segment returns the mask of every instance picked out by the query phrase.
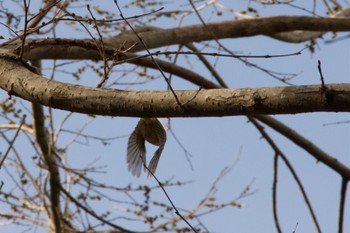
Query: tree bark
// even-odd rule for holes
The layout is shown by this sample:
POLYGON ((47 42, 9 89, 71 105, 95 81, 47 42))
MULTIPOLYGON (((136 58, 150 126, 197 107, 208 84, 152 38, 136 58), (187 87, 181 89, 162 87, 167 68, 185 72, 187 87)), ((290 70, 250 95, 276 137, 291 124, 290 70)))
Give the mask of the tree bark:
POLYGON ((350 84, 338 84, 326 85, 324 89, 319 85, 260 88, 219 89, 190 91, 174 91, 181 104, 177 102, 173 93, 169 91, 134 91, 101 89, 63 83, 47 79, 33 72, 30 67, 12 56, 2 55, 0 59, 0 87, 8 92, 10 96, 15 96, 47 106, 64 110, 82 113, 101 115, 140 117, 202 117, 265 114, 290 114, 310 112, 350 112, 350 84))
MULTIPOLYGON (((274 16, 272 17, 261 17, 249 19, 227 21, 221 22, 196 25, 167 29, 157 29, 137 33, 149 49, 178 44, 185 44, 193 42, 197 42, 220 39, 228 39, 263 35, 278 39, 295 43, 305 41, 305 38, 299 40, 293 36, 293 41, 284 38, 291 32, 298 30, 304 31, 302 34, 304 38, 310 32, 321 32, 319 33, 312 33, 307 39, 320 35, 326 32, 333 32, 350 31, 350 20, 347 18, 321 18, 302 16, 274 16), (285 32, 281 39, 281 32, 285 32)), ((101 56, 96 48, 96 43, 90 39, 41 39, 29 41, 24 50, 24 57, 30 60, 53 59, 87 59, 100 60, 101 56)), ((104 39, 105 47, 114 50, 122 50, 126 49, 130 52, 146 50, 134 33, 124 33, 113 37, 104 39)), ((21 42, 19 39, 17 43, 5 44, 1 46, 4 49, 9 49, 20 48, 21 42)))

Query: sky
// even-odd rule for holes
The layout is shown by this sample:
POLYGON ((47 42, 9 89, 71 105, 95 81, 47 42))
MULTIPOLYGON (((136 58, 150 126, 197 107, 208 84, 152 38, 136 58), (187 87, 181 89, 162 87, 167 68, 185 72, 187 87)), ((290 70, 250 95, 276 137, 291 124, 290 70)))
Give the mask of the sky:
MULTIPOLYGON (((229 117, 183 118, 170 119, 171 128, 184 147, 192 156, 188 158, 169 130, 167 142, 156 173, 159 180, 192 181, 188 184, 177 187, 165 187, 175 205, 181 209, 193 209, 207 193, 213 183, 225 167, 233 166, 231 170, 216 186, 215 196, 218 203, 225 203, 236 199, 250 183, 251 195, 237 200, 242 208, 230 207, 199 218, 210 232, 276 232, 273 220, 272 205, 273 151, 254 126, 243 116, 229 117)), ((97 165, 102 166, 105 173, 97 173, 93 175, 94 179, 122 187, 129 185, 156 185, 155 179, 148 179, 144 173, 139 179, 134 177, 127 171, 126 158, 127 137, 137 124, 138 118, 118 117, 91 117, 80 114, 73 114, 64 124, 63 129, 77 130, 89 122, 84 130, 85 134, 105 137, 125 136, 104 145, 99 141, 91 139, 87 142, 80 138, 78 143, 71 144, 75 137, 67 133, 62 133, 57 144, 63 147, 69 145, 67 152, 67 161, 71 166, 81 168, 97 160, 97 165)), ((336 232, 339 203, 340 177, 327 167, 318 162, 305 151, 271 129, 265 126, 266 130, 292 163, 304 186, 317 216, 323 232, 336 232)), ((295 85, 321 84, 316 61, 321 60, 326 83, 348 83, 350 75, 350 44, 348 39, 328 44, 324 42, 334 36, 329 32, 323 39, 318 39, 314 54, 305 49, 301 55, 281 58, 250 60, 264 67, 281 72, 299 74, 291 82, 295 85)), ((350 113, 306 113, 308 114, 280 115, 274 117, 292 128, 346 165, 350 167, 350 123, 330 124, 350 120, 350 113)), ((311 232, 317 232, 297 186, 286 166, 280 160, 278 183, 278 211, 282 232, 311 232)), ((284 86, 286 85, 255 69, 246 66, 235 59, 226 58, 208 57, 231 88, 284 86)), ((221 41, 229 48, 239 54, 267 55, 293 53, 304 48, 306 43, 290 44, 261 36, 221 41)), ((245 10, 248 5, 258 9, 261 16, 282 15, 310 15, 306 12, 290 6, 263 6, 250 1, 220 1, 221 4, 237 12, 245 10)), ((83 85, 94 86, 100 78, 88 69, 77 82, 72 75, 58 71, 54 78, 61 81, 83 85)), ((117 85, 112 88, 127 89, 166 90, 166 85, 160 77, 142 85, 117 85)), ((95 205, 96 212, 110 210, 115 216, 129 216, 125 213, 126 203, 112 203, 105 201, 95 205)), ((193 57, 179 56, 178 64, 190 68, 206 77, 211 78, 210 74, 193 57)), ((216 17, 214 7, 207 7, 201 14, 206 21, 232 20, 235 16, 232 12, 224 11, 224 17, 216 17)), ((33 162, 30 158, 35 152, 22 152, 31 147, 23 134, 15 144, 22 153, 27 164, 33 162)), ((56 33, 58 37, 88 38, 86 33, 68 29, 64 26, 58 28, 56 33)), ((134 230, 147 230, 142 223, 135 221, 127 221, 121 218, 113 222, 134 230)), ((191 9, 187 1, 175 1, 165 5, 164 11, 174 10, 174 6, 180 9, 191 9)), ((198 89, 193 85, 173 77, 173 89, 198 89)), ((152 23, 156 26, 168 28, 178 26, 179 22, 169 19, 163 19, 152 23)), ((59 126, 68 113, 60 110, 53 110, 55 127, 59 126)), ((160 189, 151 192, 151 198, 160 202, 168 203, 164 194, 160 189)), ((120 79, 116 71, 110 79, 125 82, 129 80, 144 81, 132 74, 120 79)), ((182 25, 200 24, 200 20, 193 14, 183 20, 182 25)), ((4 231, 23 229, 1 220, 0 229, 4 231)), ((123 9, 124 16, 131 16, 142 12, 133 7, 123 9)), ((105 9, 114 9, 113 1, 102 1, 100 8, 105 9)), ((119 192, 110 192, 113 198, 126 200, 126 196, 119 192)), ((312 10, 310 3, 295 1, 295 5, 312 10)), ((325 15, 324 8, 320 2, 317 6, 317 14, 325 15)), ((87 13, 86 8, 71 10, 83 15, 87 13)), ((344 232, 350 232, 350 221, 344 223, 344 232)), ((152 155, 156 148, 148 145, 148 156, 152 155)), ((76 71, 79 64, 73 64, 67 71, 76 71)), ((169 127, 169 119, 160 119, 165 126, 169 127)), ((48 78, 52 71, 46 68, 43 72, 48 78)), ((8 97, 2 90, 0 94, 1 101, 8 97)), ((17 100, 26 107, 31 106, 23 100, 17 100)), ((350 211, 347 207, 345 219, 349 219, 350 211)), ((1 116, 0 124, 9 123, 1 116)), ((52 61, 45 61, 45 66, 52 66, 52 61)), ((337 33, 338 38, 349 33, 337 33)), ((149 72, 159 77, 157 71, 149 72)), ((3 188, 8 191, 10 187, 5 185, 3 188)), ((134 194, 135 198, 140 198, 139 194, 134 194)), ((195 220, 190 220, 191 224, 196 224, 195 220)), ((44 232, 40 228, 35 232, 44 232)), ((171 50, 178 49, 174 45, 171 50)), ((156 208, 150 211, 158 212, 156 208)), ((216 52, 215 46, 211 51, 216 52)))

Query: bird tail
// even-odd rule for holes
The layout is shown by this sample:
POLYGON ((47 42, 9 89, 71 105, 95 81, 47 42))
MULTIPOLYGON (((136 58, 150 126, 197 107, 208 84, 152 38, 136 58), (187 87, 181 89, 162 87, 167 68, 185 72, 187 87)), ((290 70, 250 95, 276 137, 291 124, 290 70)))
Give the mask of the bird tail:
POLYGON ((158 149, 155 153, 148 166, 149 171, 148 173, 148 177, 149 179, 152 175, 152 173, 154 174, 157 168, 158 163, 162 152, 164 148, 164 145, 163 145, 158 148, 158 149))

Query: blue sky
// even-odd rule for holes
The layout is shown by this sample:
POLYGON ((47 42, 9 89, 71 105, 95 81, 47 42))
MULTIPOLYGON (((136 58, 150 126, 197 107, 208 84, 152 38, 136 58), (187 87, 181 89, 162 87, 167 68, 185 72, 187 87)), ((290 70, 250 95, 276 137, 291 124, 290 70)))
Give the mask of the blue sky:
MULTIPOLYGON (((218 203, 224 203, 238 197, 245 187, 253 181, 251 188, 253 194, 237 201, 243 208, 230 207, 218 212, 200 218, 203 223, 211 232, 275 232, 271 202, 272 195, 273 151, 252 124, 248 123, 245 116, 236 117, 184 118, 171 119, 171 127, 183 145, 193 156, 189 159, 193 165, 193 171, 183 151, 170 134, 156 174, 161 181, 169 179, 192 182, 183 186, 166 188, 177 207, 185 209, 193 209, 204 196, 223 168, 237 162, 232 170, 217 186, 216 196, 218 203)), ((276 132, 266 127, 267 131, 290 160, 302 181, 316 213, 323 232, 336 232, 337 226, 339 192, 341 180, 337 174, 317 161, 307 153, 276 132)), ((321 60, 326 83, 348 83, 350 75, 350 47, 349 39, 326 45, 323 39, 319 39, 313 55, 306 49, 301 55, 292 57, 252 60, 260 65, 281 72, 300 74, 291 82, 296 85, 320 84, 317 61, 321 60)), ((124 187, 130 184, 137 185, 157 185, 154 180, 146 178, 145 174, 138 178, 133 177, 127 170, 126 159, 127 136, 105 145, 98 141, 90 140, 88 145, 74 144, 67 149, 67 159, 72 167, 83 167, 99 158, 97 164, 103 166, 106 173, 92 175, 94 179, 114 185, 124 187)), ((348 123, 324 126, 324 124, 350 120, 350 113, 310 113, 305 114, 274 116, 301 134, 346 165, 350 166, 350 127, 348 123)), ((314 226, 300 192, 286 167, 280 160, 279 166, 278 211, 283 232, 292 232, 298 223, 296 232, 315 232, 314 226)), ((216 68, 230 87, 267 87, 284 85, 261 72, 248 67, 234 59, 209 57, 210 61, 217 63, 216 68)), ((288 44, 269 38, 260 36, 256 37, 221 41, 236 53, 265 55, 291 53, 301 50, 306 44, 288 44)), ((131 133, 138 122, 138 118, 114 117, 103 117, 97 116, 86 128, 84 133, 107 138, 131 133)), ((307 15, 306 12, 284 6, 261 6, 255 3, 250 3, 264 16, 285 14, 294 15, 307 15)), ((104 202, 95 204, 96 212, 109 210, 116 216, 125 216, 124 204, 104 202)), ((180 56, 177 64, 186 66, 209 78, 209 74, 193 55, 189 57, 190 67, 184 56, 180 56)), ((155 89, 166 90, 166 85, 161 77, 145 84, 127 87, 122 85, 113 88, 145 89, 150 90, 155 89)), ((79 114, 74 114, 65 124, 65 129, 77 130, 92 118, 79 114)), ((213 21, 228 20, 234 17, 232 13, 228 13, 222 18, 215 17, 212 6, 201 12, 204 19, 213 21)), ((244 10, 250 1, 221 1, 222 4, 237 11, 244 10)), ((87 71, 82 77, 80 84, 95 86, 99 79, 94 73, 87 71)), ((136 230, 146 230, 142 223, 117 219, 115 223, 136 230)), ((193 85, 174 77, 173 88, 178 89, 197 89, 193 85)), ((33 152, 22 152, 30 146, 23 135, 16 145, 24 156, 36 154, 33 152)), ((68 113, 60 110, 53 110, 56 128, 68 113)), ((75 136, 62 133, 57 144, 65 146, 73 140, 75 136)), ((151 199, 167 203, 165 195, 159 189, 151 193, 151 199)), ((55 76, 57 80, 75 83, 71 75, 57 72, 55 76)), ((154 24, 161 27, 170 27, 177 26, 178 22, 170 20, 161 20, 154 24)), ((190 15, 183 21, 183 25, 201 23, 195 15, 190 15)), ((133 8, 124 9, 124 17, 141 13, 133 8)), ((85 38, 89 35, 72 31, 69 37, 85 38)), ((109 9, 115 8, 112 1, 104 1, 102 8, 109 9)), ((118 199, 127 199, 122 193, 113 192, 109 194, 118 199)), ((60 27, 57 32, 58 37, 67 37, 67 32, 60 31, 67 27, 60 27)), ((179 9, 190 9, 186 1, 179 1, 179 9)), ((317 6, 317 14, 324 15, 325 11, 320 2, 317 6)), ((149 157, 155 152, 155 147, 147 146, 149 157)), ((141 80, 131 73, 122 80, 132 79, 141 80)), ((350 232, 349 220, 345 225, 344 232, 350 232)), ((1 101, 7 98, 7 93, 0 92, 1 101)), ((302 1, 296 1, 302 7, 311 8, 302 1)), ((5 224, 0 229, 18 229, 5 224)), ((325 40, 333 38, 331 33, 324 35, 325 40)), ((43 71, 47 77, 52 73, 49 69, 43 71)), ((173 10, 170 4, 165 7, 164 11, 173 10)), ((349 219, 350 213, 347 207, 345 219, 349 219)), ((118 79, 118 73, 111 77, 111 81, 118 79)), ((52 66, 52 61, 45 61, 46 66, 52 66)), ((87 14, 86 9, 77 10, 83 14, 87 14)), ((164 124, 168 124, 167 119, 160 119, 164 124)), ((20 102, 29 107, 28 103, 22 100, 20 102)), ((0 117, 0 124, 7 123, 0 117)), ((337 36, 348 35, 339 32, 337 36)), ((73 66, 69 69, 76 70, 77 66, 73 66)), ((158 76, 157 71, 149 71, 158 76)), ((172 46, 173 51, 178 47, 172 46)))

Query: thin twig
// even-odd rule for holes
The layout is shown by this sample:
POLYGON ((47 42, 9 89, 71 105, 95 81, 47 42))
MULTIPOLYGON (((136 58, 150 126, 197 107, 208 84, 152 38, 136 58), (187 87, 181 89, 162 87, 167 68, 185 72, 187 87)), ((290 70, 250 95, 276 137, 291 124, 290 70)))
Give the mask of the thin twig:
MULTIPOLYGON (((187 47, 193 51, 162 51, 164 52, 158 51, 150 54, 153 55, 170 55, 175 54, 180 55, 178 54, 185 55, 196 55, 204 64, 203 57, 204 56, 227 57, 232 58, 255 58, 260 59, 260 58, 264 59, 275 58, 280 58, 294 56, 301 55, 303 51, 307 49, 308 47, 303 48, 296 52, 289 53, 283 54, 276 54, 268 55, 270 54, 262 55, 244 55, 226 54, 218 53, 212 52, 214 53, 205 52, 201 52, 195 47, 191 44, 187 44, 186 47, 187 47)), ((212 68, 208 71, 211 71, 216 68, 212 68)))
POLYGON ((210 33, 213 39, 218 46, 228 53, 235 57, 244 64, 251 67, 255 68, 267 74, 273 78, 282 82, 289 85, 293 85, 287 81, 296 75, 292 75, 292 76, 287 78, 283 77, 284 78, 279 77, 277 73, 267 69, 259 66, 246 60, 241 57, 238 57, 230 50, 221 43, 215 33, 211 30, 210 29, 198 11, 193 2, 193 0, 188 0, 194 11, 204 27, 208 33, 210 33))
POLYGON ((325 91, 326 89, 324 79, 323 72, 322 74, 321 62, 322 61, 318 60, 318 70, 320 75, 321 83, 321 90, 325 91))
POLYGON ((177 208, 174 204, 172 200, 166 191, 162 184, 152 171, 148 168, 145 162, 141 156, 142 162, 144 167, 152 177, 156 180, 159 186, 160 187, 167 198, 169 202, 174 210, 176 215, 177 215, 190 227, 193 232, 198 233, 198 231, 189 223, 187 219, 182 216, 177 208))
POLYGON ((292 233, 296 233, 297 228, 298 226, 298 222, 297 222, 294 229, 292 233))
POLYGON ((91 11, 90 6, 91 5, 87 4, 87 8, 93 20, 95 27, 97 33, 99 37, 99 41, 97 41, 93 38, 95 41, 95 42, 104 64, 103 68, 104 72, 103 77, 100 81, 97 86, 97 88, 101 88, 106 81, 108 80, 109 72, 108 61, 106 58, 105 51, 105 47, 102 35, 99 29, 98 25, 94 16, 92 12, 91 11))
POLYGON ((345 207, 346 197, 347 187, 349 180, 342 178, 341 190, 340 195, 340 203, 339 212, 338 229, 338 233, 343 233, 343 227, 345 211, 345 207))
MULTIPOLYGON (((171 64, 174 64, 172 65, 177 66, 176 64, 179 56, 181 54, 177 53, 181 51, 183 46, 181 44, 180 46, 179 44, 178 49, 175 53, 175 57, 171 64)), ((170 84, 171 84, 173 75, 173 73, 170 73, 168 79, 170 84)), ((168 91, 170 88, 171 87, 168 87, 168 91)))
POLYGON ((166 82, 170 90, 174 96, 176 101, 178 104, 181 110, 185 110, 183 108, 183 103, 182 105, 179 99, 171 85, 170 81, 169 80, 165 75, 163 71, 157 62, 154 58, 149 50, 147 45, 145 44, 143 40, 138 34, 132 26, 126 19, 123 15, 118 3, 117 0, 114 0, 120 14, 120 16, 130 28, 137 37, 142 44, 156 66, 159 71, 166 82))
MULTIPOLYGON (((172 129, 172 128, 169 127, 169 130, 175 140, 180 147, 183 151, 192 171, 194 170, 192 162, 190 158, 190 157, 194 157, 193 156, 186 148, 178 138, 172 129)), ((170 123, 170 118, 169 121, 170 123)))
POLYGON ((26 117, 26 115, 23 115, 22 119, 18 128, 14 136, 14 137, 10 143, 9 146, 2 159, 0 162, 0 170, 2 166, 12 147, 21 129, 21 128, 25 121, 26 117))
MULTIPOLYGON (((165 8, 164 7, 160 7, 159 9, 152 10, 149 12, 143 14, 135 15, 136 16, 125 17, 127 20, 136 19, 147 16, 152 15, 161 11, 165 8)), ((101 24, 118 22, 121 21, 125 21, 122 19, 96 19, 96 22, 101 24)), ((91 22, 91 19, 75 14, 79 21, 84 22, 91 22)), ((57 19, 57 21, 74 21, 77 19, 66 18, 62 18, 64 17, 57 19)), ((69 15, 71 14, 69 13, 68 13, 69 15)))
POLYGON ((273 214, 276 228, 277 232, 282 233, 282 232, 279 221, 277 211, 277 192, 278 174, 278 159, 279 155, 276 151, 274 157, 273 179, 272 198, 272 202, 273 214))
MULTIPOLYGON (((41 19, 45 17, 48 11, 54 6, 60 3, 63 0, 51 0, 52 4, 49 1, 48 3, 45 7, 40 9, 40 12, 35 15, 30 19, 28 20, 28 24, 31 20, 31 23, 26 27, 26 31, 21 34, 19 34, 13 30, 8 27, 7 25, 0 22, 1 25, 5 26, 13 32, 13 33, 17 36, 13 38, 2 44, 4 46, 12 43, 19 39, 23 38, 24 35, 28 36, 26 35, 32 34, 38 31, 42 28, 46 26, 54 21, 54 19, 58 14, 55 15, 52 19, 47 22, 42 22, 42 24, 38 26, 36 25, 40 23, 41 19)), ((60 10, 57 12, 60 12, 61 8, 60 10)))
POLYGON ((73 202, 80 208, 84 210, 84 211, 105 224, 115 228, 116 229, 120 230, 123 232, 132 233, 136 231, 130 231, 126 229, 116 225, 107 220, 106 220, 102 217, 97 215, 93 210, 91 210, 83 205, 60 185, 59 186, 60 190, 73 202))
POLYGON ((303 196, 305 202, 309 210, 315 225, 317 232, 321 233, 321 230, 316 216, 310 202, 308 198, 305 190, 298 176, 293 167, 285 155, 277 146, 271 138, 265 131, 263 127, 252 117, 248 117, 249 119, 259 131, 265 139, 268 142, 275 152, 279 154, 279 155, 285 163, 288 168, 292 174, 293 177, 298 185, 301 192, 303 196))
POLYGON ((275 152, 274 158, 273 177, 272 197, 272 201, 273 215, 276 228, 277 232, 282 233, 282 232, 279 221, 277 211, 277 187, 278 167, 278 158, 280 154, 280 151, 274 143, 266 133, 263 128, 255 119, 250 117, 249 119, 262 135, 268 142, 273 148, 275 152))
MULTIPOLYGON (((309 209, 311 215, 317 228, 318 232, 321 232, 316 216, 312 208, 311 204, 309 200, 302 184, 293 167, 288 160, 280 150, 279 153, 284 161, 291 172, 299 187, 301 191, 305 201, 309 209)), ((252 122, 254 122, 258 125, 255 125, 257 129, 263 133, 263 135, 266 134, 266 140, 270 139, 268 135, 264 132, 259 124, 255 121, 253 117, 247 115, 248 119, 252 122)), ((265 116, 259 115, 259 120, 263 118, 266 122, 266 124, 270 123, 274 123, 279 122, 273 118, 269 116, 265 116)), ((270 145, 275 149, 279 150, 277 146, 276 147, 272 140, 270 140, 270 145)), ((284 127, 286 131, 292 131, 290 128, 281 123, 280 124, 284 127)), ((221 79, 222 81, 221 86, 227 88, 228 88, 227 84, 221 79)), ((218 88, 214 83, 214 86, 208 86, 204 88, 206 88, 210 89, 214 88, 218 88)), ((315 146, 316 151, 319 152, 320 149, 315 146)))
POLYGON ((27 5, 27 1, 25 0, 23 1, 24 5, 24 9, 25 13, 24 20, 24 27, 23 34, 21 40, 21 47, 19 56, 21 60, 22 59, 24 51, 26 37, 27 35, 27 31, 28 19, 27 21, 28 15, 29 5, 27 5))
MULTIPOLYGON (((142 39, 127 20, 124 17, 117 1, 118 0, 114 0, 115 3, 119 11, 121 17, 131 29, 143 45, 144 47, 147 51, 152 60, 162 75, 164 79, 168 85, 169 88, 173 94, 177 102, 181 109, 183 109, 183 107, 177 96, 174 91, 168 78, 166 77, 161 68, 152 55, 149 50, 147 46, 143 41, 142 39)), ((171 205, 175 211, 175 214, 179 216, 192 230, 193 232, 197 232, 197 231, 180 213, 172 201, 170 197, 161 183, 151 170, 148 168, 145 162, 141 156, 141 160, 145 169, 146 169, 157 182, 163 191, 171 205)))
MULTIPOLYGON (((192 52, 192 53, 197 55, 198 58, 204 65, 209 71, 212 75, 218 82, 221 86, 225 86, 226 85, 224 81, 221 77, 216 71, 216 70, 210 63, 206 58, 203 53, 198 50, 192 43, 189 43, 185 46, 188 48, 193 51, 192 52)), ((231 54, 228 56, 232 56, 231 54)))

